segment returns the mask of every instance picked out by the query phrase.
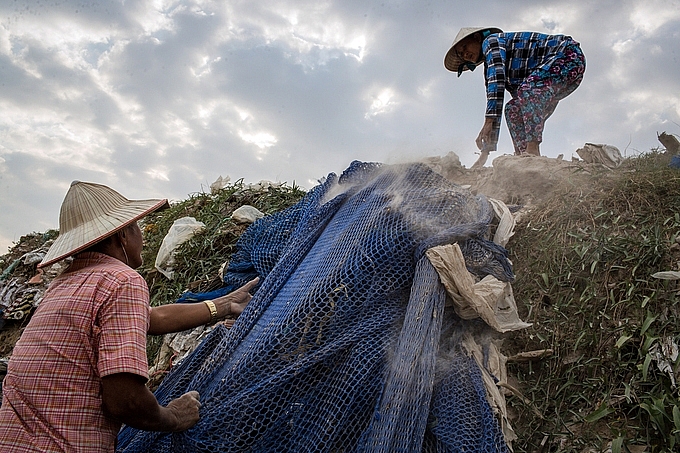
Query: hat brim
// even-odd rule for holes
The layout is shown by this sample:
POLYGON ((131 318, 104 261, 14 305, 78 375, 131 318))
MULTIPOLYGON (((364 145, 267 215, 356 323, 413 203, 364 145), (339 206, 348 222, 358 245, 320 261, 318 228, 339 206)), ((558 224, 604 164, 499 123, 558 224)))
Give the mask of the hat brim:
MULTIPOLYGON (((501 29, 494 27, 467 27, 460 30, 454 41, 445 56, 444 61, 444 65, 447 70, 454 72, 458 72, 460 65, 466 62, 466 61, 459 57, 456 52, 456 46, 466 38, 478 32, 487 30, 493 33, 502 33, 501 29)), ((480 61, 475 63, 476 66, 480 65, 484 61, 480 61)), ((462 71, 468 70, 466 67, 462 71)))
POLYGON ((94 221, 78 227, 59 235, 49 249, 42 261, 38 264, 38 268, 45 267, 78 253, 90 247, 100 241, 115 234, 134 222, 157 210, 169 208, 168 199, 154 200, 129 200, 122 206, 105 215, 97 217, 94 221))

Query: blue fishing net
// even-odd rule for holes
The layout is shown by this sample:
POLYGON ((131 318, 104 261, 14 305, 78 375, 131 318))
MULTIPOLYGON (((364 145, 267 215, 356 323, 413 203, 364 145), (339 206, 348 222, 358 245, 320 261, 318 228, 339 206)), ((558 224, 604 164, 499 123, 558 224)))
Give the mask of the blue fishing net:
POLYGON ((494 213, 486 199, 451 183, 422 164, 388 165, 354 162, 339 178, 332 173, 293 207, 255 222, 241 237, 223 280, 231 290, 260 275, 261 281, 255 295, 232 329, 219 325, 181 364, 174 368, 155 393, 162 405, 192 389, 201 393, 201 420, 189 431, 172 434, 146 432, 126 427, 119 434, 118 452, 461 452, 465 451, 508 452, 500 426, 487 401, 479 369, 456 340, 472 323, 460 320, 446 303, 444 288, 424 252, 434 245, 459 242, 469 270, 480 276, 491 274, 506 282, 514 278, 505 250, 486 239, 494 213))

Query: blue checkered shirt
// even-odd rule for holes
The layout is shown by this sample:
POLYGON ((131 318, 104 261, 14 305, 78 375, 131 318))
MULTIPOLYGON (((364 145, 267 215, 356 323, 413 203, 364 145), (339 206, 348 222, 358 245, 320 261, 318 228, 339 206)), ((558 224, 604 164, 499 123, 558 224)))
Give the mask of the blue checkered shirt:
POLYGON ((486 117, 498 118, 497 124, 500 125, 500 120, 504 99, 504 93, 506 89, 514 96, 521 83, 536 69, 548 70, 555 59, 562 57, 566 46, 577 43, 569 36, 563 35, 550 35, 533 32, 492 33, 482 42, 482 50, 485 60, 485 72, 487 99, 486 117))

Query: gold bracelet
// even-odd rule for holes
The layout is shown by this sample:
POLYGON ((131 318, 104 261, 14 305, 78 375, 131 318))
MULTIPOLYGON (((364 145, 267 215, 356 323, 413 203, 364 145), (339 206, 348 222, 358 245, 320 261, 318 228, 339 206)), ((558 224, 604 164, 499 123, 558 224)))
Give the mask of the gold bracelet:
POLYGON ((211 323, 215 321, 217 318, 217 309, 213 301, 209 300, 204 302, 208 308, 210 312, 211 317, 209 322, 211 323))

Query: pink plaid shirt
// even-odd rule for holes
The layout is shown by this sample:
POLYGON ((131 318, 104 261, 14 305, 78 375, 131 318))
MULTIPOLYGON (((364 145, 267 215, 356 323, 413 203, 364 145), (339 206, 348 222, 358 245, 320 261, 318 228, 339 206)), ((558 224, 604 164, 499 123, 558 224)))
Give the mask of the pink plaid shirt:
POLYGON ((0 453, 51 452, 113 452, 120 424, 103 415, 101 394, 101 377, 117 373, 133 373, 148 379, 146 340, 150 311, 148 285, 138 273, 118 260, 99 253, 81 253, 64 273, 54 280, 14 349, 3 385, 3 397, 0 409, 0 453))

